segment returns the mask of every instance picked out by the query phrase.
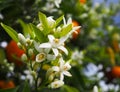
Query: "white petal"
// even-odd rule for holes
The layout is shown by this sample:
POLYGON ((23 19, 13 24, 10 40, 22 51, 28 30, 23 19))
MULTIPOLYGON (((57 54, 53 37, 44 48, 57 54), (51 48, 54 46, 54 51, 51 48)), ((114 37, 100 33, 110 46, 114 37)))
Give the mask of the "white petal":
POLYGON ((67 71, 63 71, 62 73, 67 76, 71 77, 72 75, 67 71))
POLYGON ((64 68, 65 70, 69 70, 71 67, 71 66, 68 61, 66 64, 65 62, 64 68))
POLYGON ((52 69, 54 71, 59 72, 60 70, 58 66, 53 66, 52 69))
POLYGON ((68 53, 67 49, 63 46, 59 46, 58 49, 62 50, 67 56, 68 54, 68 53))
POLYGON ((64 80, 64 76, 62 72, 60 75, 60 80, 64 81, 62 80, 64 80))
POLYGON ((59 61, 60 65, 60 69, 63 69, 64 65, 64 61, 63 58, 60 58, 59 61))
POLYGON ((69 24, 72 24, 72 18, 69 18, 67 22, 67 26, 69 24))
POLYGON ((59 8, 59 2, 56 0, 54 2, 57 8, 59 8))
POLYGON ((51 44, 54 40, 55 39, 53 35, 48 35, 48 38, 50 42, 51 44))
POLYGON ((55 58, 55 55, 48 54, 47 56, 47 60, 51 60, 49 61, 54 60, 55 60, 56 56, 55 58))
POLYGON ((35 49, 39 52, 40 47, 39 49, 39 47, 40 43, 38 43, 35 41, 34 40, 34 45, 35 49))
POLYGON ((45 53, 49 53, 50 51, 50 49, 49 48, 45 48, 44 51, 45 53))
POLYGON ((55 56, 59 56, 57 55, 59 54, 58 49, 52 48, 53 52, 55 55, 55 56))
POLYGON ((51 44, 49 43, 43 43, 39 45, 39 48, 51 48, 51 44))
POLYGON ((67 24, 65 18, 63 16, 63 22, 65 26, 67 24))

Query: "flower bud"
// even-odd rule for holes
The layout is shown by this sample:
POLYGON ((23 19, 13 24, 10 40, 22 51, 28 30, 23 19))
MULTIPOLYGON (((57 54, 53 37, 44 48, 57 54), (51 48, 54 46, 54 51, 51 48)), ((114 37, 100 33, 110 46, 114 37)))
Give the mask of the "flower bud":
POLYGON ((27 61, 28 59, 26 54, 23 54, 21 57, 22 62, 23 61, 27 61))
POLYGON ((13 66, 9 66, 9 70, 12 71, 14 70, 14 67, 13 66))
POLYGON ((95 86, 94 85, 93 92, 98 92, 98 88, 99 87, 95 86))
POLYGON ((19 39, 21 44, 25 45, 26 44, 26 40, 24 36, 20 33, 18 35, 18 39, 19 39))
POLYGON ((29 49, 28 51, 28 55, 31 56, 33 55, 33 49, 29 49))
POLYGON ((56 23, 55 20, 54 21, 52 17, 48 17, 47 19, 48 23, 48 26, 52 28, 56 23))
POLYGON ((23 49, 22 45, 19 41, 17 44, 17 46, 21 49, 23 49))

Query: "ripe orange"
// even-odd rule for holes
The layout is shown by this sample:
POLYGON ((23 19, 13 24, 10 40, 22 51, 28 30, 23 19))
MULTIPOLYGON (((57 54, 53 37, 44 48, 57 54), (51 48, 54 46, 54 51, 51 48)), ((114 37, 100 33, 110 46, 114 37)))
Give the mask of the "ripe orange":
POLYGON ((15 86, 14 82, 12 80, 8 81, 0 80, 0 89, 3 89, 14 88, 15 86))
MULTIPOLYGON (((80 29, 78 29, 73 32, 72 37, 73 39, 77 39, 78 36, 80 32, 80 29)), ((74 27, 77 26, 79 26, 79 23, 77 21, 73 20, 72 23, 74 27)))
POLYGON ((25 53, 24 50, 22 50, 18 47, 16 42, 12 40, 8 43, 8 44, 6 48, 6 55, 9 62, 12 62, 16 64, 14 65, 21 66, 23 64, 21 60, 20 61, 21 55, 25 53))
POLYGON ((85 4, 86 2, 86 0, 80 0, 80 3, 85 4))
POLYGON ((120 66, 114 66, 111 71, 113 76, 116 78, 120 78, 120 66))

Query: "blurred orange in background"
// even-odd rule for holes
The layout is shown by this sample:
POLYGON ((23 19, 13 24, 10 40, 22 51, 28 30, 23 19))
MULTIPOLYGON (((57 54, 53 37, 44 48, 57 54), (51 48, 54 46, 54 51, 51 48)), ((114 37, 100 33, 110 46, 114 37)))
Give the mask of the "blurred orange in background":
MULTIPOLYGON (((72 37, 73 39, 77 39, 78 36, 80 32, 80 28, 78 29, 73 32, 72 37)), ((80 26, 78 22, 74 20, 73 19, 72 23, 74 27, 76 26, 80 26)))
POLYGON ((85 4, 86 2, 86 0, 80 0, 80 3, 85 4))
POLYGON ((22 50, 18 47, 16 42, 12 40, 8 43, 8 44, 6 48, 6 54, 8 61, 13 63, 17 66, 21 66, 23 64, 21 60, 22 53, 23 55, 25 53, 24 50, 22 50))
POLYGON ((0 80, 0 89, 5 89, 14 88, 15 86, 14 82, 11 80, 7 81, 3 80, 0 80))

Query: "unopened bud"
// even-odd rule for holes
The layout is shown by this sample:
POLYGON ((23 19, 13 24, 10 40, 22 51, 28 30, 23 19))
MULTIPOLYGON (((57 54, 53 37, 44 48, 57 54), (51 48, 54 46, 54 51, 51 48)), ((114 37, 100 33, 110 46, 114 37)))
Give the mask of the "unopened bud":
POLYGON ((19 41, 17 44, 17 46, 21 49, 22 49, 22 45, 19 41))
POLYGON ((35 71, 31 71, 31 74, 35 80, 37 77, 37 75, 35 71))
POLYGON ((21 44, 25 45, 26 44, 26 40, 24 36, 20 33, 18 35, 18 39, 20 40, 21 44))
POLYGON ((47 18, 48 24, 51 28, 56 24, 55 20, 51 17, 49 17, 47 18))
POLYGON ((23 61, 27 61, 28 59, 26 54, 23 54, 21 57, 22 62, 23 61))
POLYGON ((98 88, 99 87, 95 86, 94 85, 93 92, 98 92, 98 88))
POLYGON ((55 75, 53 72, 50 76, 49 74, 48 81, 50 81, 50 82, 54 79, 55 75))
POLYGON ((29 49, 28 51, 28 55, 31 56, 33 55, 33 49, 29 49))
POLYGON ((9 69, 11 71, 15 70, 14 69, 13 66, 10 66, 9 69))

